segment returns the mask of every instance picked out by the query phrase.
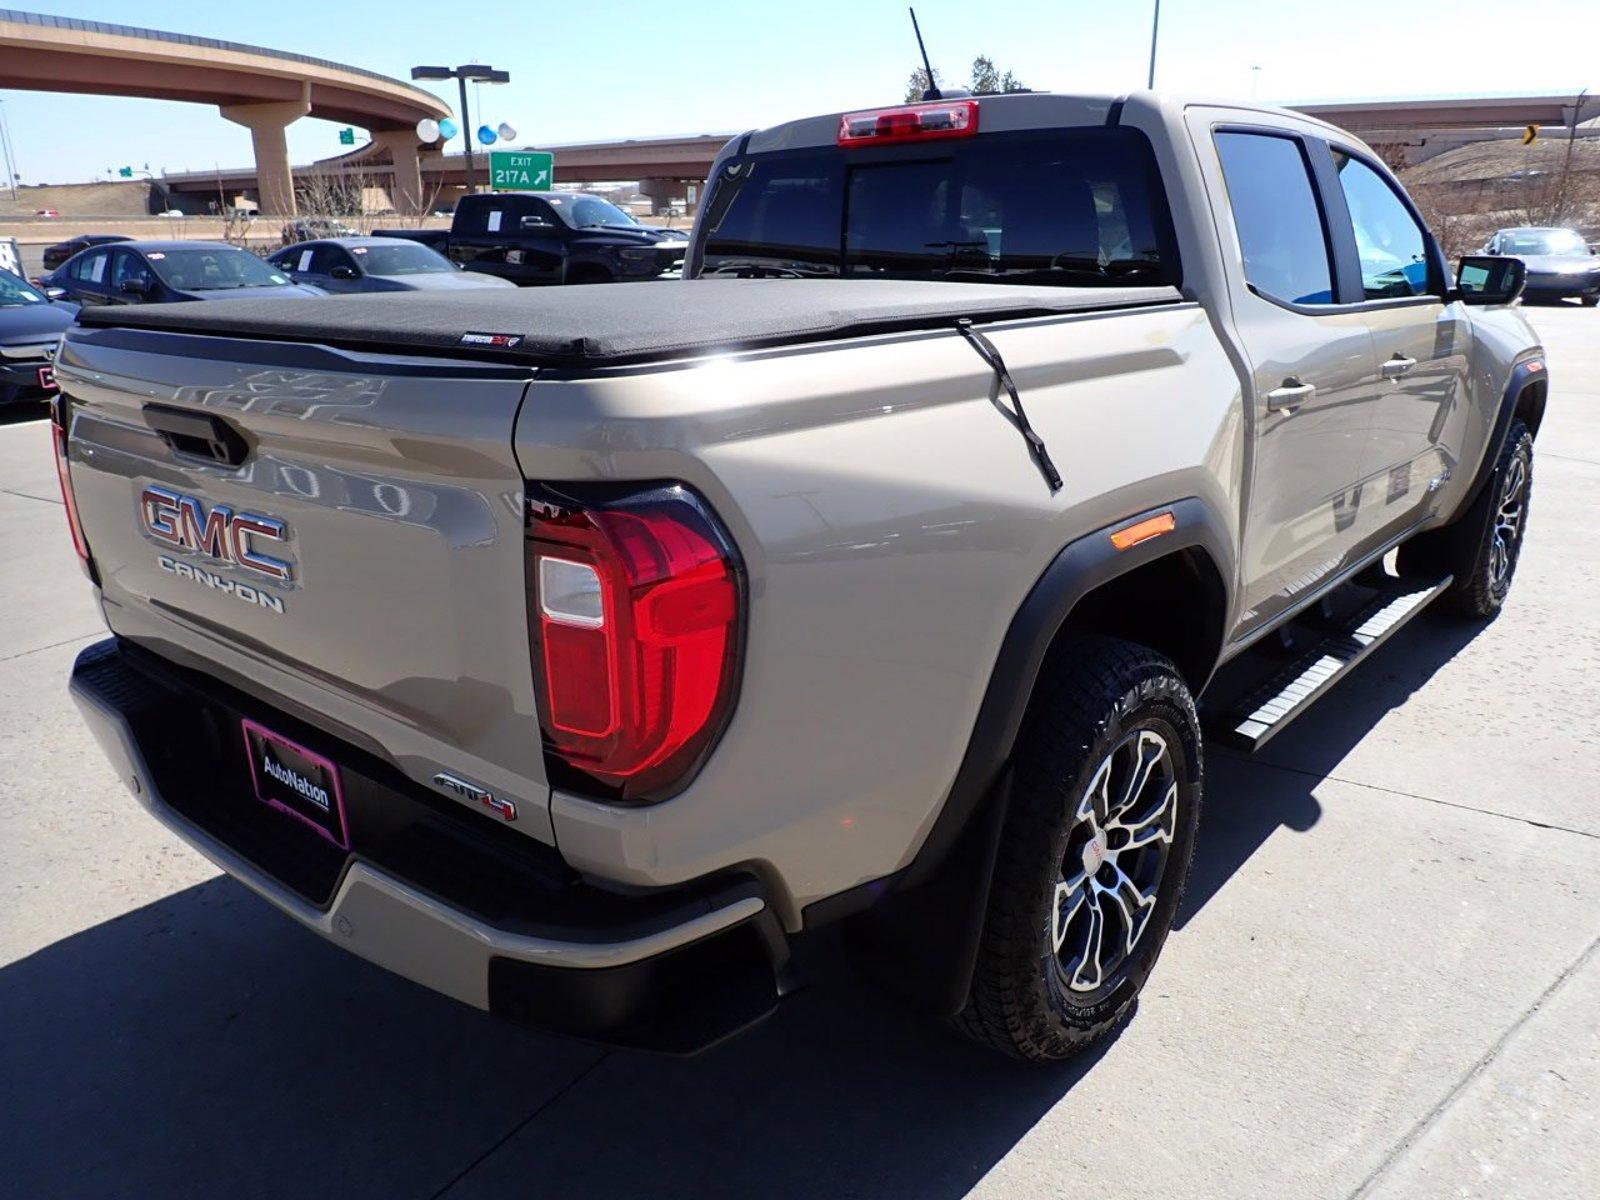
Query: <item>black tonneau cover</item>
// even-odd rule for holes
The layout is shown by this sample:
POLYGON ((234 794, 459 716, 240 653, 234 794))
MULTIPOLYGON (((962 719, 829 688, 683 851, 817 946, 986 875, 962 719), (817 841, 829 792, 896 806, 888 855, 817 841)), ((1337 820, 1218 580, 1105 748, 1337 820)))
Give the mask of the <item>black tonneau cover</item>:
POLYGON ((78 315, 81 324, 266 339, 405 353, 448 353, 544 366, 599 367, 715 351, 777 345, 951 324, 960 317, 986 321, 1178 302, 1180 293, 1170 287, 1082 288, 848 279, 722 279, 479 291, 370 294, 309 298, 245 299, 86 308, 78 315))

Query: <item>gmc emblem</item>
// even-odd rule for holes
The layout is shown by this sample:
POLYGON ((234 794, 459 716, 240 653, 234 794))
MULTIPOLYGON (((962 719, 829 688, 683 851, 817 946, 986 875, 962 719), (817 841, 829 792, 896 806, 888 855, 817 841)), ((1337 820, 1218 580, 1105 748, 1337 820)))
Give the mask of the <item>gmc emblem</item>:
POLYGON ((141 494, 140 513, 143 527, 151 536, 172 547, 205 556, 217 562, 250 570, 282 583, 292 578, 291 563, 262 553, 253 544, 258 540, 285 542, 288 537, 287 523, 269 516, 234 511, 223 504, 206 509, 203 500, 151 484, 141 494))

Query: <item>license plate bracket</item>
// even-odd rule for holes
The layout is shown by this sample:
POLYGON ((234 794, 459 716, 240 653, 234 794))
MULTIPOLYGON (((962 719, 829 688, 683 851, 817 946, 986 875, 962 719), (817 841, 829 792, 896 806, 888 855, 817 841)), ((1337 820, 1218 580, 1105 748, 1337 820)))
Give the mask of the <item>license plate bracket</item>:
POLYGON ((338 766, 329 759, 247 718, 240 720, 255 796, 263 803, 305 825, 340 849, 350 850, 348 825, 338 766))

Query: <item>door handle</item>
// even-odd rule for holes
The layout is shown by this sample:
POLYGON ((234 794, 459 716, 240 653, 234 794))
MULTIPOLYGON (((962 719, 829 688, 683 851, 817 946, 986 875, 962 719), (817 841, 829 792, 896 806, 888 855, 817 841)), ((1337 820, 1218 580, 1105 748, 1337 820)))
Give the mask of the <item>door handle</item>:
POLYGON ((1381 370, 1383 377, 1393 379, 1404 375, 1417 365, 1417 359, 1397 353, 1382 364, 1381 370))
POLYGON ((1316 389, 1314 384, 1305 384, 1290 376, 1282 385, 1268 392, 1266 397, 1268 410, 1287 414, 1291 414, 1303 403, 1314 395, 1316 389))

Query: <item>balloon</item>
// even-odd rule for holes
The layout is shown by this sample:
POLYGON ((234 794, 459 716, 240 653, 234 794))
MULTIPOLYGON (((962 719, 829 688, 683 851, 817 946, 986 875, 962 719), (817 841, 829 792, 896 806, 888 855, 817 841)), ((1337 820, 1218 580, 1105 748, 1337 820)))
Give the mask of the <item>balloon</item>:
POLYGON ((439 121, 429 118, 423 118, 416 124, 416 133, 419 140, 426 143, 430 143, 439 139, 441 129, 439 121))
POLYGON ((500 140, 509 142, 515 139, 517 135, 516 129, 508 123, 502 122, 497 129, 498 136, 500 140))
POLYGON ((495 143, 497 139, 496 131, 486 124, 479 127, 477 134, 480 144, 487 146, 495 143))
POLYGON ((438 127, 440 135, 443 139, 448 140, 454 138, 459 131, 459 127, 453 119, 447 118, 438 122, 438 127))

